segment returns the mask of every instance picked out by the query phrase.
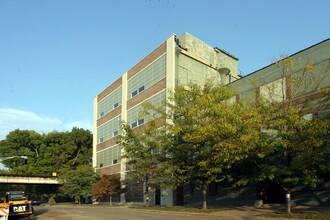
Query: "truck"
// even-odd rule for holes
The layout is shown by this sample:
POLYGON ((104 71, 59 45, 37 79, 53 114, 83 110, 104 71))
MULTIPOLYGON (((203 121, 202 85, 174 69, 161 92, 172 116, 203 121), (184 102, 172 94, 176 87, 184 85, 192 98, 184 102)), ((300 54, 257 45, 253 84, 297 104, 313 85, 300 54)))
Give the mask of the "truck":
POLYGON ((10 192, 6 192, 6 196, 5 197, 6 201, 5 201, 9 206, 9 216, 29 216, 33 214, 33 209, 29 196, 26 195, 24 191, 8 191, 10 192))

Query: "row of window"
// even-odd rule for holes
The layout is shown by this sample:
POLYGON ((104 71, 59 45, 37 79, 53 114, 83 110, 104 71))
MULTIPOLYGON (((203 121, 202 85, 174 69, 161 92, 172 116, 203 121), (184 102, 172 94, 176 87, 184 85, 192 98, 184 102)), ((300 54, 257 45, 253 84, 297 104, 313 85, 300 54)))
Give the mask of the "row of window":
MULTIPOLYGON (((166 77, 166 55, 163 55, 131 79, 128 81, 127 90, 127 99, 133 98, 166 77)), ((109 112, 121 106, 122 94, 122 88, 120 87, 105 98, 98 104, 98 118, 102 117, 109 112)), ((121 149, 119 145, 114 146, 96 153, 98 154, 96 160, 99 168, 108 166, 120 163, 121 153, 121 149)), ((98 127, 97 134, 99 143, 103 142, 120 134, 120 116, 119 116, 98 127)), ((127 112, 128 123, 133 129, 145 123, 149 119, 145 117, 141 117, 140 112, 143 112, 143 106, 140 104, 127 112)), ((154 96, 147 101, 151 102, 154 105, 156 105, 165 99, 165 89, 164 91, 154 96)))
MULTIPOLYGON (((114 159, 112 162, 112 166, 113 165, 118 163, 118 159, 114 159)), ((101 162, 99 165, 100 168, 104 166, 103 162, 102 164, 101 162)))
POLYGON ((143 124, 144 124, 144 118, 143 118, 141 119, 140 119, 136 121, 135 120, 132 124, 131 122, 131 127, 134 128, 143 124))
POLYGON ((108 148, 97 153, 96 158, 97 156, 97 160, 98 166, 99 168, 107 166, 114 165, 118 163, 120 163, 121 153, 121 149, 120 145, 115 145, 115 146, 108 148))
POLYGON ((122 93, 122 87, 120 87, 114 91, 109 95, 103 99, 103 100, 98 103, 98 118, 100 118, 104 116, 106 114, 117 108, 121 105, 122 93))
MULTIPOLYGON (((127 121, 132 128, 134 128, 141 125, 145 123, 149 120, 149 116, 145 116, 141 115, 141 113, 143 110, 143 103, 142 103, 138 105, 127 111, 127 121)), ((164 90, 153 96, 144 102, 149 102, 154 106, 158 106, 165 100, 166 96, 166 91, 164 90)))
POLYGON ((138 89, 132 92, 131 94, 131 98, 132 98, 140 93, 144 91, 145 87, 144 85, 142 86, 138 89))
MULTIPOLYGON (((128 81, 128 92, 127 90, 128 99, 132 98, 143 92, 145 90, 166 77, 166 55, 164 54, 147 67, 141 71, 128 81)), ((100 102, 98 104, 98 118, 102 117, 113 110, 121 106, 122 94, 122 87, 120 87, 114 91, 100 102)))
POLYGON ((121 117, 119 116, 115 118, 114 118, 98 128, 97 134, 98 138, 98 143, 100 143, 104 141, 119 135, 120 133, 120 127, 121 117))
POLYGON ((128 99, 132 98, 150 87, 166 77, 166 55, 164 54, 156 60, 151 64, 141 71, 128 81, 128 90, 127 97, 128 99))
MULTIPOLYGON (((115 102, 117 103, 114 103, 112 109, 110 111, 115 109, 119 107, 119 102, 115 102)), ((105 114, 104 110, 103 112, 102 110, 99 114, 99 118, 103 117, 105 114)), ((107 114, 109 112, 108 110, 107 114)))
MULTIPOLYGON (((111 137, 109 138, 115 137, 119 135, 119 131, 117 130, 113 132, 111 137)), ((105 139, 104 137, 100 137, 98 140, 98 143, 102 143, 105 139)))

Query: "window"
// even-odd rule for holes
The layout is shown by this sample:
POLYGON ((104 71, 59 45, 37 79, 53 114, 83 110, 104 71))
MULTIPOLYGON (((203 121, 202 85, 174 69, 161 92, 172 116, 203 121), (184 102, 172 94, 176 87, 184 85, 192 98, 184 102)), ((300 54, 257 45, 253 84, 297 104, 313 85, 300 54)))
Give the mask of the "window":
POLYGON ((131 97, 133 97, 144 91, 145 87, 144 85, 142 86, 137 90, 136 90, 131 93, 131 97))
POLYGON ((166 77, 166 54, 163 54, 157 59, 149 65, 147 66, 138 73, 132 78, 128 80, 127 89, 127 98, 129 99, 133 97, 146 90, 157 83, 158 82, 166 77))
POLYGON ((110 112, 114 109, 120 106, 121 106, 122 94, 122 87, 119 87, 119 88, 115 90, 110 94, 104 98, 99 102, 98 103, 97 110, 98 108, 98 118, 100 118, 104 116, 110 112))
POLYGON ((96 160, 98 165, 98 167, 107 167, 115 164, 120 163, 121 153, 121 147, 118 143, 118 145, 113 146, 97 152, 96 160))
POLYGON ((141 86, 138 91, 140 93, 145 90, 143 89, 146 87, 142 86, 141 86))
POLYGON ((138 125, 137 121, 136 121, 132 123, 131 126, 133 128, 137 127, 138 125))
MULTIPOLYGON (((127 121, 129 125, 133 128, 143 124, 149 121, 151 117, 152 116, 144 116, 144 118, 141 118, 141 114, 140 113, 144 110, 143 105, 142 103, 128 110, 127 115, 127 121)), ((163 106, 165 111, 165 105, 163 105, 163 101, 165 100, 166 96, 166 91, 164 90, 159 93, 153 96, 147 100, 146 101, 150 103, 154 106, 163 106)), ((154 112, 150 112, 151 114, 152 115, 157 117, 158 114, 155 110, 154 112)))
POLYGON ((113 134, 114 137, 118 135, 119 134, 118 130, 116 131, 114 131, 113 134))
POLYGON ((138 125, 140 125, 144 124, 144 118, 139 120, 138 121, 138 125))
POLYGON ((118 131, 118 135, 119 134, 120 128, 120 116, 116 117, 109 121, 97 128, 97 140, 99 140, 99 143, 107 140, 113 137, 114 132, 118 131))
POLYGON ((131 125, 132 128, 134 128, 143 124, 144 124, 144 118, 140 119, 138 121, 134 121, 131 125))
POLYGON ((133 97, 137 95, 138 93, 138 91, 136 90, 132 92, 131 97, 133 97))

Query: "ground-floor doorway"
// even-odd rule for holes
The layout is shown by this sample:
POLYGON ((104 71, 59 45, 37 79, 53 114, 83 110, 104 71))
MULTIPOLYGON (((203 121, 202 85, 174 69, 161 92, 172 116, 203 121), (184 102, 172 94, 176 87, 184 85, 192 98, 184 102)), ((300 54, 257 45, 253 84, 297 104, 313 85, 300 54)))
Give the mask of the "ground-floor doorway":
POLYGON ((264 204, 275 204, 286 203, 286 192, 278 183, 271 181, 267 181, 264 186, 263 188, 262 195, 262 199, 264 204))
POLYGON ((158 187, 155 191, 155 205, 161 205, 161 191, 158 187))

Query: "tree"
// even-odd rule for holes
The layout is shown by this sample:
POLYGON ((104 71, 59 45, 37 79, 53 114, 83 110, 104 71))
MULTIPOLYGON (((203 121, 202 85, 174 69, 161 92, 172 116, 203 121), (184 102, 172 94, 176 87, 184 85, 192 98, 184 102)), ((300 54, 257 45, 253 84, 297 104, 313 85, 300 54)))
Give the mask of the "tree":
POLYGON ((128 162, 133 167, 133 171, 143 174, 143 175, 158 181, 159 185, 174 187, 181 186, 185 184, 194 183, 203 192, 203 208, 207 209, 206 198, 208 186, 211 182, 220 182, 227 178, 228 173, 226 171, 236 162, 245 158, 250 147, 253 147, 256 139, 257 132, 253 132, 253 112, 245 104, 232 102, 233 93, 221 85, 216 85, 208 81, 205 85, 201 86, 194 84, 187 86, 176 88, 175 93, 169 98, 166 109, 149 106, 151 113, 157 112, 155 119, 150 121, 146 132, 137 133, 126 127, 123 142, 128 162), (167 119, 165 124, 163 118, 167 119))
MULTIPOLYGON (((160 146, 166 142, 161 142, 160 139, 163 136, 160 134, 159 125, 153 121, 148 124, 148 127, 141 132, 136 132, 128 125, 123 122, 122 127, 124 135, 121 136, 121 141, 123 144, 124 152, 123 158, 127 159, 128 176, 131 180, 135 179, 140 180, 144 183, 144 192, 147 198, 149 198, 149 187, 154 187, 155 185, 159 185, 157 178, 158 167, 161 161, 160 158, 160 146)), ((146 200, 147 205, 149 205, 149 199, 146 200)))
POLYGON ((112 206, 112 200, 113 196, 119 195, 125 191, 124 185, 125 185, 120 179, 120 175, 118 174, 115 174, 111 175, 103 175, 101 179, 93 185, 91 191, 92 195, 98 199, 99 199, 104 196, 108 196, 109 198, 109 205, 112 206))
MULTIPOLYGON (((329 102, 329 90, 322 81, 329 78, 329 66, 317 67, 309 62, 298 64, 289 59, 284 59, 277 63, 280 72, 279 79, 260 86, 256 101, 248 105, 242 101, 236 102, 234 94, 228 88, 208 82, 203 86, 192 84, 186 86, 178 87, 169 99, 165 110, 150 106, 151 114, 158 112, 153 120, 147 123, 152 125, 146 136, 141 130, 132 130, 127 126, 123 145, 128 147, 128 158, 133 169, 144 163, 144 169, 136 169, 158 181, 163 185, 175 187, 183 184, 194 183, 199 185, 199 189, 203 192, 203 208, 206 208, 206 194, 208 185, 212 182, 220 182, 225 179, 236 180, 236 185, 246 184, 248 180, 259 181, 270 180, 279 184, 287 193, 290 199, 294 185, 303 184, 314 187, 329 175, 329 119, 315 118, 320 111, 326 109, 329 102), (233 170, 241 169, 243 164, 254 164, 254 171, 240 170, 240 175, 236 175, 233 170), (313 120, 305 120, 311 115, 315 116, 313 120), (317 71, 322 72, 318 76, 317 71), (163 122, 155 126, 159 121, 163 122)), ((290 200, 287 200, 288 209, 290 213, 290 200)))
POLYGON ((62 181, 62 185, 60 188, 60 192, 64 195, 66 195, 72 198, 74 198, 78 199, 80 205, 81 203, 81 198, 91 196, 91 189, 93 185, 99 178, 98 174, 95 173, 91 165, 80 165, 74 170, 70 170, 66 172, 59 176, 61 183, 62 181))
POLYGON ((307 185, 311 187, 315 187, 322 182, 321 176, 326 173, 329 173, 328 165, 329 153, 329 120, 317 118, 315 113, 322 109, 329 99, 329 91, 320 87, 329 70, 326 66, 324 72, 317 75, 316 66, 310 62, 300 65, 294 60, 290 58, 281 59, 277 64, 282 77, 277 81, 265 86, 265 93, 258 101, 258 107, 263 118, 260 132, 264 133, 267 137, 263 145, 268 147, 263 149, 262 156, 257 161, 259 170, 258 175, 258 180, 270 180, 275 182, 281 186, 286 192, 287 196, 287 212, 291 213, 291 196, 295 186, 300 185, 307 185))
POLYGON ((16 129, 8 134, 5 140, 0 141, 0 157, 19 156, 27 156, 27 159, 17 158, 19 157, 13 159, 4 161, 3 164, 9 168, 12 169, 12 173, 29 173, 27 167, 32 158, 38 158, 40 155, 40 149, 43 144, 43 137, 38 133, 34 131, 16 129))
POLYGON ((92 136, 91 131, 77 128, 73 128, 70 132, 54 132, 48 133, 45 137, 45 147, 41 149, 47 160, 43 162, 51 163, 50 165, 59 172, 63 169, 75 169, 77 166, 85 164, 90 164, 92 155, 92 136), (55 157, 58 160, 51 160, 55 157))
POLYGON ((9 133, 6 138, 0 142, 0 157, 17 156, 27 156, 27 159, 17 158, 5 161, 4 164, 10 169, 10 173, 20 174, 22 173, 32 175, 49 175, 53 172, 59 173, 63 170, 70 169, 75 169, 77 166, 91 163, 92 151, 92 135, 90 131, 78 128, 74 128, 69 132, 52 132, 45 134, 40 134, 34 131, 22 130, 17 129, 9 133))
POLYGON ((247 154, 251 148, 255 146, 258 133, 253 131, 255 112, 246 105, 240 102, 236 102, 235 97, 230 90, 221 85, 216 85, 211 82, 207 82, 204 86, 199 86, 195 84, 191 84, 187 87, 181 87, 177 88, 172 99, 169 103, 169 112, 173 117, 173 122, 170 128, 170 134, 176 138, 175 142, 168 146, 165 153, 170 156, 167 158, 168 162, 163 163, 166 172, 170 171, 179 182, 187 183, 191 182, 198 185, 203 194, 203 209, 207 209, 206 198, 208 186, 211 182, 220 182, 230 177, 229 169, 236 163, 246 158, 247 154))

